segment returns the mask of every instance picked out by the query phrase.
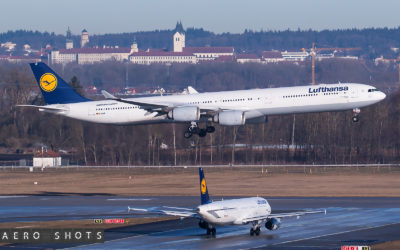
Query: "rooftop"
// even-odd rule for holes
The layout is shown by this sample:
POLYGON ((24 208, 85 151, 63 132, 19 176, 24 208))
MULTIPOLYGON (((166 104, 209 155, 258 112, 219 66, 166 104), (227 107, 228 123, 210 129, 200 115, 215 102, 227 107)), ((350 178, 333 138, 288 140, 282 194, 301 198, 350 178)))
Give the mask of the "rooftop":
POLYGON ((195 53, 232 53, 234 52, 234 48, 232 47, 184 47, 183 50, 184 52, 195 53))
POLYGON ((88 54, 107 53, 130 53, 131 49, 129 48, 74 48, 72 49, 61 49, 59 50, 60 54, 88 54))

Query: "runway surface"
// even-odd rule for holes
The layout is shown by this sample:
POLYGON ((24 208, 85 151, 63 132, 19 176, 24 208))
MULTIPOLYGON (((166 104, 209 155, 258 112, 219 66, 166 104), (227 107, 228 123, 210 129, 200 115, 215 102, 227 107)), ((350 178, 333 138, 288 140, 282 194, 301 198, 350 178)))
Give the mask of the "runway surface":
MULTIPOLYGON (((58 245, 53 244, 31 245, 13 245, 19 248, 53 248, 74 247, 88 249, 127 248, 131 249, 158 248, 164 249, 191 248, 223 249, 234 248, 302 249, 339 249, 343 245, 370 245, 391 240, 400 240, 400 198, 272 198, 268 200, 274 213, 311 209, 327 208, 327 215, 319 214, 304 216, 299 219, 293 218, 283 219, 281 228, 275 231, 269 231, 263 226, 261 236, 249 236, 250 225, 217 227, 217 236, 213 238, 205 235, 205 230, 199 228, 195 219, 191 219, 166 221, 106 230, 105 235, 106 243, 81 246, 68 244, 58 245)), ((96 196, 0 196, 0 222, 84 219, 101 218, 121 218, 131 216, 127 212, 127 206, 144 207, 166 206, 193 207, 199 204, 199 197, 128 197, 96 196)))

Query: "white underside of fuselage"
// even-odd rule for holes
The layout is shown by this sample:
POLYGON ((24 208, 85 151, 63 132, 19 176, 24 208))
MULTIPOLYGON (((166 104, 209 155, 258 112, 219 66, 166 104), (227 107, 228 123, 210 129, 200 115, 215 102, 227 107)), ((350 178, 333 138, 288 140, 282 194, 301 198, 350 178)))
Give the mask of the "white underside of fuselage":
MULTIPOLYGON (((246 119, 250 119, 270 115, 302 113, 334 111, 351 110, 355 108, 361 108, 378 102, 384 98, 383 92, 368 92, 368 90, 375 87, 362 84, 324 84, 324 85, 293 87, 232 91, 204 93, 185 95, 161 96, 137 98, 132 98, 131 100, 144 103, 156 103, 172 107, 187 106, 195 106, 205 110, 239 110, 245 112, 246 119), (339 86, 348 86, 348 91, 312 92, 322 87, 333 88, 339 86)), ((96 123, 113 124, 143 124, 173 122, 164 115, 160 115, 156 112, 149 112, 135 105, 125 103, 112 100, 103 100, 99 101, 94 101, 69 104, 57 104, 49 105, 64 109, 64 111, 50 111, 53 113, 66 116, 72 118, 96 123)))

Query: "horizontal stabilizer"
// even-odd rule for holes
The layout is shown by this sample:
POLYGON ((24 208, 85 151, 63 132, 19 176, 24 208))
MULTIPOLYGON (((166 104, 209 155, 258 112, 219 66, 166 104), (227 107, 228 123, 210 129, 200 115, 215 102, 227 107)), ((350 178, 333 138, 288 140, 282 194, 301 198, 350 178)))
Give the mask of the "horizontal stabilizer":
POLYGON ((16 105, 16 107, 27 107, 36 108, 44 110, 55 111, 67 111, 68 109, 60 107, 45 106, 31 105, 16 105))

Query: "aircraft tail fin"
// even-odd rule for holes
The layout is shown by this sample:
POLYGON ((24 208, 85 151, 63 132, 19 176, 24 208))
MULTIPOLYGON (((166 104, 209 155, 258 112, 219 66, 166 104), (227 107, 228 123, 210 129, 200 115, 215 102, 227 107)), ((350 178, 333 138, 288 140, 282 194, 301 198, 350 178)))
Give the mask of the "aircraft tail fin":
POLYGON ((30 63, 30 66, 37 82, 45 100, 46 104, 62 104, 83 102, 90 101, 90 100, 80 95, 59 76, 49 67, 43 62, 36 63, 30 63))
POLYGON ((208 190, 206 183, 204 172, 202 167, 199 168, 200 184, 200 185, 201 205, 205 204, 210 203, 209 197, 208 190))

